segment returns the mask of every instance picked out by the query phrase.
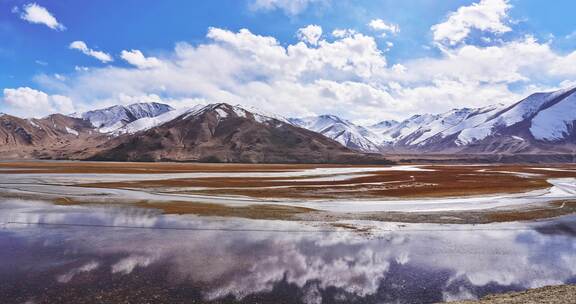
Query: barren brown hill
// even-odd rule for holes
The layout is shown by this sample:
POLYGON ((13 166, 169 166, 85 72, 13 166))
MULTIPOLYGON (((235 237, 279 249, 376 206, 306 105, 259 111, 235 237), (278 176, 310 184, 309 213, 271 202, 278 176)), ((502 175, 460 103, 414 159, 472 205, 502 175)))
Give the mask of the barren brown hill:
POLYGON ((0 157, 3 159, 51 159, 68 158, 73 155, 80 156, 83 150, 87 151, 91 147, 108 139, 104 136, 95 131, 91 124, 85 120, 71 117, 59 114, 55 114, 39 119, 24 119, 9 115, 0 115, 0 122, 0 157))

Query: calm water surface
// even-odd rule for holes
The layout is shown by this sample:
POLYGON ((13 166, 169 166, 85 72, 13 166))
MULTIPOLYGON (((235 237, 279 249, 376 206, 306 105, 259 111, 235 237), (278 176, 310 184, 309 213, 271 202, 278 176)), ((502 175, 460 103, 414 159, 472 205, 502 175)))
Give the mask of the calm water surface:
POLYGON ((369 234, 331 227, 323 224, 163 215, 153 210, 119 207, 75 206, 55 206, 43 201, 0 200, 0 299, 6 303, 293 303, 425 303, 478 297, 490 293, 512 291, 552 284, 576 283, 576 217, 572 216, 533 223, 515 223, 484 225, 437 225, 421 224, 403 225, 388 223, 363 222, 358 224, 373 227, 369 234))

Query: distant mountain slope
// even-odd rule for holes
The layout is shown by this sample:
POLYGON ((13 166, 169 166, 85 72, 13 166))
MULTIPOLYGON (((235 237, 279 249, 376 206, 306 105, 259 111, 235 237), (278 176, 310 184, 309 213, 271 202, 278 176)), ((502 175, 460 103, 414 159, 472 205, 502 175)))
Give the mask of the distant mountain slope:
POLYGON ((499 105, 473 109, 467 108, 455 109, 445 113, 435 115, 427 114, 414 116, 388 128, 379 128, 380 135, 390 144, 380 143, 386 151, 403 152, 468 153, 538 153, 542 152, 561 153, 574 153, 576 144, 576 87, 547 93, 536 93, 508 107, 499 105))
POLYGON ((415 115, 403 121, 383 121, 374 125, 364 127, 332 115, 289 119, 292 124, 317 132, 335 140, 352 149, 367 152, 402 153, 559 153, 575 153, 576 139, 576 87, 547 93, 536 93, 510 106, 496 105, 479 108, 468 108, 456 109, 440 114, 427 114, 415 115))
POLYGON ((176 161, 235 162, 270 163, 328 163, 332 162, 353 163, 387 163, 382 156, 361 154, 350 150, 336 142, 317 133, 297 127, 283 121, 246 110, 236 106, 221 103, 183 111, 180 115, 169 121, 144 131, 120 136, 97 148, 102 149, 90 159, 101 160, 147 161, 171 160, 176 161))
POLYGON ((150 129, 171 121, 184 113, 193 111, 200 108, 205 107, 202 105, 196 105, 189 108, 184 108, 172 110, 159 115, 154 117, 144 117, 129 123, 111 132, 111 133, 115 135, 128 134, 132 134, 150 129))
POLYGON ((94 110, 79 114, 71 115, 74 117, 81 118, 87 120, 102 133, 106 133, 114 131, 130 123, 142 118, 148 118, 155 117, 167 112, 174 110, 171 106, 164 104, 152 102, 153 103, 137 103, 126 106, 118 105, 102 109, 94 110))
POLYGON ((0 115, 0 157, 5 158, 63 158, 72 153, 76 153, 80 154, 82 150, 91 146, 106 141, 105 137, 95 132, 90 123, 84 120, 59 114, 54 114, 41 119, 24 119, 9 115, 0 115))
POLYGON ((381 140, 377 134, 364 127, 358 126, 349 121, 340 118, 334 115, 322 115, 318 116, 315 116, 303 118, 292 118, 288 120, 295 125, 321 134, 337 141, 343 145, 351 149, 367 152, 376 152, 380 151, 380 147, 379 143, 381 140))

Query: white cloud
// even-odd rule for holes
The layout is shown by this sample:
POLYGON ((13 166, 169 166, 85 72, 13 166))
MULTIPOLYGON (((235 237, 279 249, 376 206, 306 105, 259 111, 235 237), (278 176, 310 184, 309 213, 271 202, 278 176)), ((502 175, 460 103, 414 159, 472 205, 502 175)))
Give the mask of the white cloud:
POLYGON ((400 29, 399 25, 391 23, 386 23, 384 20, 380 19, 372 19, 368 24, 368 26, 372 29, 376 31, 380 31, 385 33, 387 32, 393 34, 397 34, 400 30, 400 29))
POLYGON ((307 26, 299 29, 297 33, 299 39, 312 45, 317 45, 320 38, 322 34, 322 29, 320 26, 316 25, 309 25, 307 26))
POLYGON ((112 57, 108 54, 104 52, 100 51, 97 51, 89 48, 85 42, 81 41, 73 41, 69 46, 70 49, 73 49, 81 51, 85 55, 93 57, 104 63, 110 62, 113 61, 112 57))
POLYGON ((41 91, 35 90, 28 87, 22 87, 14 89, 8 88, 3 90, 3 95, 2 102, 8 113, 25 117, 41 117, 47 114, 54 113, 70 113, 74 112, 74 106, 71 99, 65 96, 59 95, 49 95, 41 91))
MULTIPOLYGON (((359 82, 385 70, 386 62, 373 37, 357 34, 332 41, 320 40, 314 48, 302 42, 283 47, 274 37, 256 35, 245 29, 235 32, 211 27, 207 35, 211 42, 194 46, 184 43, 177 44, 173 54, 162 59, 164 64, 162 69, 139 69, 115 67, 95 68, 72 75, 65 83, 66 87, 59 81, 48 75, 36 78, 40 85, 62 93, 83 104, 96 105, 105 100, 109 101, 122 94, 129 96, 137 96, 153 94, 170 97, 175 100, 200 98, 213 102, 224 102, 254 106, 273 112, 279 111, 278 105, 282 104, 281 115, 306 115, 331 109, 336 110, 342 103, 351 105, 352 96, 363 93, 370 84, 361 87, 348 84, 341 84, 349 92, 357 89, 358 93, 336 94, 334 84, 329 88, 319 80, 331 81, 337 84, 352 79, 359 82), (350 100, 335 100, 333 96, 350 100)), ((374 105, 374 100, 386 94, 382 94, 366 101, 374 105)), ((364 111, 358 110, 359 116, 364 111)))
POLYGON ((154 68, 161 66, 162 62, 158 58, 154 57, 145 57, 141 51, 132 49, 131 51, 123 50, 120 55, 122 59, 135 66, 141 69, 154 68))
POLYGON ((57 73, 54 74, 54 79, 55 77, 58 81, 59 80, 63 81, 67 79, 67 77, 61 74, 57 73))
POLYGON ((208 41, 195 46, 185 43, 178 43, 173 52, 162 58, 162 68, 148 69, 115 67, 95 68, 70 75, 66 80, 60 81, 49 75, 36 78, 41 86, 70 97, 77 102, 76 107, 109 105, 143 97, 180 105, 202 102, 225 102, 255 107, 287 116, 298 116, 327 113, 333 113, 355 121, 375 121, 392 118, 401 119, 416 113, 438 113, 456 107, 484 106, 489 104, 515 101, 533 91, 557 87, 562 81, 576 77, 576 54, 561 55, 552 50, 549 44, 539 42, 530 36, 486 47, 462 44, 446 50, 437 57, 421 58, 400 62, 388 67, 386 58, 373 37, 350 31, 339 32, 334 38, 318 40, 315 46, 301 42, 284 46, 274 37, 258 35, 246 29, 235 32, 217 28, 210 28, 207 35, 208 41))
POLYGON ((349 37, 357 33, 358 32, 352 29, 336 29, 332 31, 332 36, 336 38, 342 38, 349 37))
POLYGON ((512 30, 506 23, 508 17, 507 13, 511 6, 507 0, 482 0, 478 3, 475 3, 469 6, 460 7, 456 12, 452 12, 444 22, 432 26, 433 37, 436 42, 454 45, 464 40, 470 34, 471 28, 496 34, 501 34, 512 30))
POLYGON ((310 4, 317 3, 323 3, 329 0, 252 0, 250 7, 254 10, 264 10, 266 11, 279 9, 283 11, 287 14, 292 16, 300 13, 306 9, 310 4))
MULTIPOLYGON (((62 31, 66 29, 64 25, 58 22, 56 18, 45 8, 35 3, 31 3, 23 6, 20 18, 34 24, 43 24, 52 29, 62 31)), ((21 12, 16 6, 12 11, 16 13, 21 12)))

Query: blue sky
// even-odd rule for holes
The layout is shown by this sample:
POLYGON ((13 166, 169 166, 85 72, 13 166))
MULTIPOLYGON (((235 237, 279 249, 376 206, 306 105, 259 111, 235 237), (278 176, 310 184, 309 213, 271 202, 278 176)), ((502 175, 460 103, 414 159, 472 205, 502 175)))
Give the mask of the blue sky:
POLYGON ((303 116, 331 112, 359 122, 373 122, 383 119, 404 117, 419 112, 441 112, 456 107, 478 107, 500 102, 511 102, 533 91, 553 89, 574 84, 576 73, 576 21, 572 16, 576 8, 576 2, 524 0, 435 1, 431 0, 380 1, 314 0, 175 1, 110 0, 88 1, 66 0, 38 1, 0 0, 0 111, 25 116, 40 116, 59 111, 79 111, 112 104, 142 101, 161 101, 180 106, 221 101, 261 108, 289 116, 303 116))

